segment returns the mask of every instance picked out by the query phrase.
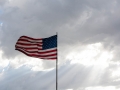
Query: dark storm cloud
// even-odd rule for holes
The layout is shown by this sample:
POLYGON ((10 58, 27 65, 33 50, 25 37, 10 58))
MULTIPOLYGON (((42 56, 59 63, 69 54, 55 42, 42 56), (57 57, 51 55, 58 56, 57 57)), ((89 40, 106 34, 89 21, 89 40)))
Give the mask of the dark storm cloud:
POLYGON ((119 33, 119 15, 116 19, 115 17, 117 12, 115 6, 114 8, 114 3, 115 1, 110 0, 109 3, 103 0, 99 1, 94 1, 92 2, 88 0, 81 0, 83 1, 75 0, 76 1, 68 0, 64 1, 60 0, 44 1, 38 0, 40 1, 37 0, 33 1, 26 1, 26 3, 24 3, 24 6, 15 5, 11 6, 7 6, 3 8, 1 8, 5 11, 0 15, 0 19, 3 23, 2 29, 3 33, 3 37, 1 39, 1 47, 4 52, 5 55, 10 57, 16 55, 14 49, 15 42, 16 42, 18 38, 22 35, 27 35, 33 37, 47 37, 51 35, 56 34, 57 31, 59 35, 59 44, 64 43, 70 43, 74 42, 75 45, 76 41, 80 41, 81 42, 86 41, 86 43, 103 42, 109 36, 114 35, 113 37, 117 34, 119 33), (113 9, 114 13, 111 12, 111 9, 113 9), (6 38, 6 36, 8 37, 10 38, 6 38))
POLYGON ((7 1, 8 0, 0 0, 0 7, 4 5, 7 1))

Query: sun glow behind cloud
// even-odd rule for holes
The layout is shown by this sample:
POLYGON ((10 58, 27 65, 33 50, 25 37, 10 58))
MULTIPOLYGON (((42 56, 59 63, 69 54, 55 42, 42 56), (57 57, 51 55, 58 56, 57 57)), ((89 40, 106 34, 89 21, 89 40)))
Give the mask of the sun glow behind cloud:
POLYGON ((94 65, 101 67, 101 66, 105 68, 106 67, 110 64, 108 62, 112 59, 113 55, 112 52, 110 52, 104 49, 102 45, 102 43, 96 43, 94 44, 90 44, 85 46, 84 49, 78 49, 81 47, 79 46, 67 55, 66 59, 67 59, 71 60, 71 64, 78 63, 82 64, 87 66, 94 65))
POLYGON ((112 72, 112 77, 119 77, 120 75, 120 68, 117 68, 116 70, 112 72))

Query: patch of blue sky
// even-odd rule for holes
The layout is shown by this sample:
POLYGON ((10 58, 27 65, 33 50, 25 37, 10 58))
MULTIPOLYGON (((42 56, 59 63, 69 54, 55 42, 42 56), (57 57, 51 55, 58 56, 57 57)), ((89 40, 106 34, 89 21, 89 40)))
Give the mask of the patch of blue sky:
POLYGON ((0 22, 0 26, 3 26, 3 22, 0 22))
POLYGON ((3 12, 2 8, 1 10, 0 8, 0 14, 4 13, 3 12))
MULTIPOLYGON (((0 9, 0 15, 4 12, 2 11, 4 10, 0 9)), ((1 22, 0 20, 0 26, 4 25, 3 24, 2 20, 1 22)))

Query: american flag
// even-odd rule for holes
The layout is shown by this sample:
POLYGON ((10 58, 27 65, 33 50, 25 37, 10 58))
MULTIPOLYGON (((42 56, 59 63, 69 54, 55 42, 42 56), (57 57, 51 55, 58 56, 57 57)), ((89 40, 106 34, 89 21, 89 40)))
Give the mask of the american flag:
POLYGON ((34 57, 42 59, 46 59, 50 60, 48 59, 55 60, 57 59, 57 35, 55 35, 47 38, 40 38, 36 39, 38 38, 33 38, 26 36, 21 36, 18 40, 15 46, 15 49, 27 55, 27 56, 34 57))

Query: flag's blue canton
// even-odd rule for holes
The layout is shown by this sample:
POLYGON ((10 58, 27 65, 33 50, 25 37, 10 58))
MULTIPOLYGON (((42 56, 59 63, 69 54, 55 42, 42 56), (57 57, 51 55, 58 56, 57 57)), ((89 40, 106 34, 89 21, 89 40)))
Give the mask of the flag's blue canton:
POLYGON ((53 35, 55 36, 52 36, 48 38, 44 38, 43 40, 43 44, 42 48, 43 50, 52 48, 57 47, 57 35, 53 35))

